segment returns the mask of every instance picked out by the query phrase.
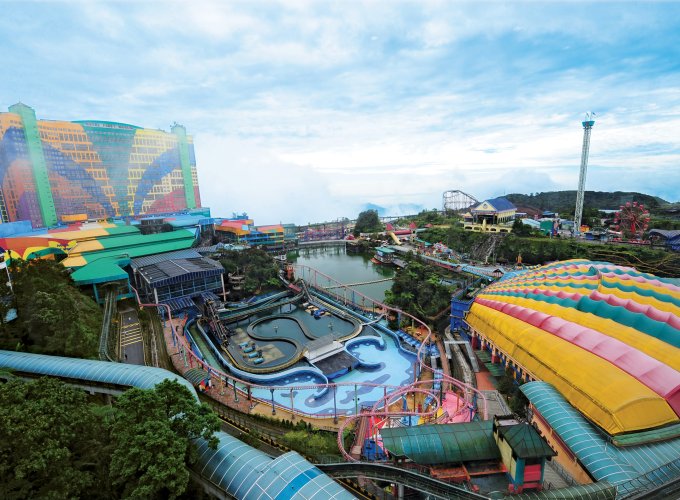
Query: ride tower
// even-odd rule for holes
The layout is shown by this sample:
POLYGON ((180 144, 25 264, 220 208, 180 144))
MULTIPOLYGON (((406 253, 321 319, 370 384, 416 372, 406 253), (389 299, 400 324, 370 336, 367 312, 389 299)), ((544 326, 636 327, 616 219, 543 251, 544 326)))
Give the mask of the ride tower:
POLYGON ((595 122, 594 120, 595 112, 586 112, 585 119, 582 123, 584 131, 581 162, 577 195, 574 222, 574 235, 578 235, 580 232, 584 200, 586 175, 591 133, 592 128, 595 122))

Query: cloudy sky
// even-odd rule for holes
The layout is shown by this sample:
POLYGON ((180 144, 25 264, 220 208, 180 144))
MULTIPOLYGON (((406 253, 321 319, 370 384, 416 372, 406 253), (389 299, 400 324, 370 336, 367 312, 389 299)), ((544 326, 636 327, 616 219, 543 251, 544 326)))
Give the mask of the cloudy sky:
POLYGON ((680 202, 680 2, 581 2, 327 1, 52 1, 0 0, 0 109, 21 100, 35 108, 40 119, 103 119, 168 130, 173 121, 184 124, 194 136, 202 198, 217 216, 245 210, 259 223, 320 221, 355 216, 365 203, 375 203, 394 213, 405 206, 440 207, 443 190, 459 189, 480 198, 512 193, 577 188, 584 111, 595 110, 587 190, 636 190, 680 202))

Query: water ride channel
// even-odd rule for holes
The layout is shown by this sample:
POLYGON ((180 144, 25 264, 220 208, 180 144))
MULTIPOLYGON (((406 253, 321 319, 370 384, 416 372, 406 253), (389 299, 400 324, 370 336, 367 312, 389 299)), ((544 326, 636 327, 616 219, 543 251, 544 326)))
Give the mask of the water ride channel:
MULTIPOLYGON (((424 369, 433 372, 428 378, 430 411, 438 405, 436 396, 441 390, 442 374, 429 366, 440 353, 429 338, 418 338, 388 329, 388 317, 409 316, 383 304, 385 290, 391 286, 392 269, 371 263, 368 256, 346 254, 344 248, 304 250, 293 257, 296 285, 291 290, 259 298, 247 306, 219 311, 220 321, 230 333, 227 341, 220 340, 206 318, 188 321, 184 333, 191 344, 191 351, 220 383, 230 385, 249 397, 271 404, 273 413, 277 406, 308 416, 321 418, 357 415, 362 407, 369 408, 382 405, 388 394, 406 394, 405 388, 414 383, 424 369), (346 287, 342 283, 361 283, 372 282, 355 288, 346 287)), ((446 377, 449 384, 460 387, 460 381, 446 377)), ((422 381, 414 392, 426 392, 422 381)))

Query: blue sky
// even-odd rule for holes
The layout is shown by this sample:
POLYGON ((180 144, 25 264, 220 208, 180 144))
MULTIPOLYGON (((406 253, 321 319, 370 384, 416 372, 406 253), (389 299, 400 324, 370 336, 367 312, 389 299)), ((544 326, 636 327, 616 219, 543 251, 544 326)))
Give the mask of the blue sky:
POLYGON ((316 221, 355 216, 366 202, 397 210, 406 203, 429 208, 440 207, 442 191, 457 188, 480 198, 508 193, 576 189, 584 111, 596 111, 586 189, 606 191, 636 190, 680 202, 680 2, 496 2, 222 1, 53 1, 33 2, 0 0, 0 109, 20 100, 34 107, 41 119, 104 119, 168 130, 172 121, 182 122, 194 136, 203 202, 218 216, 246 210, 259 223, 316 221))

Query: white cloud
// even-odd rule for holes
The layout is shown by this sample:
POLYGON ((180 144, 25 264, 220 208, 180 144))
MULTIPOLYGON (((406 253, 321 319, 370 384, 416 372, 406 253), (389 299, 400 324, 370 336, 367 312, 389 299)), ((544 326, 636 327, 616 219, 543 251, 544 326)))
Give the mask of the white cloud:
POLYGON ((217 215, 246 210, 263 223, 353 216, 364 202, 395 206, 402 202, 437 207, 444 189, 461 189, 481 198, 516 191, 524 192, 575 188, 580 158, 582 114, 589 109, 599 112, 593 133, 588 187, 612 190, 637 188, 680 200, 678 169, 680 143, 680 78, 677 71, 680 9, 668 3, 637 7, 627 4, 578 2, 574 3, 344 2, 299 1, 291 2, 152 1, 13 4, 6 19, 0 18, 0 53, 13 70, 0 80, 0 95, 11 104, 20 98, 34 106, 40 117, 60 119, 100 118, 164 129, 177 119, 195 136, 202 199, 217 215))

